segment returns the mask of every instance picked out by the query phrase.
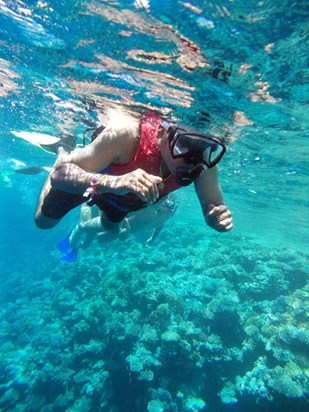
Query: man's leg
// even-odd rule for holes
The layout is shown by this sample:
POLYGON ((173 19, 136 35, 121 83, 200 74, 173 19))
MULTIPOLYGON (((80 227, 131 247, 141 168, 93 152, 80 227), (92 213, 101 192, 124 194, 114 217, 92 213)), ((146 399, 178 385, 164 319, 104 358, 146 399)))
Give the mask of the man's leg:
MULTIPOLYGON (((81 194, 70 193, 52 188, 50 176, 49 175, 40 194, 37 207, 35 214, 35 222, 37 226, 42 229, 48 229, 53 227, 71 210, 85 202, 85 197, 81 194)), ((58 151, 58 156, 54 166, 54 168, 56 167, 58 162, 61 162, 63 158, 67 153, 61 146, 58 151)))
POLYGON ((45 199, 49 193, 51 189, 50 178, 48 177, 43 187, 39 197, 37 208, 35 214, 35 222, 37 227, 41 229, 49 229, 54 227, 61 219, 62 218, 56 219, 45 216, 43 212, 42 213, 42 209, 45 199))
MULTIPOLYGON (((43 211, 43 206, 46 199, 52 190, 50 178, 50 173, 44 184, 40 194, 35 214, 35 222, 37 227, 41 229, 49 229, 54 227, 61 219, 63 215, 54 217, 52 216, 46 216, 43 211)), ((59 147, 57 157, 53 167, 54 168, 56 167, 57 163, 61 162, 62 158, 68 153, 61 147, 59 147)), ((54 203, 54 208, 57 209, 57 202, 55 198, 54 203)))

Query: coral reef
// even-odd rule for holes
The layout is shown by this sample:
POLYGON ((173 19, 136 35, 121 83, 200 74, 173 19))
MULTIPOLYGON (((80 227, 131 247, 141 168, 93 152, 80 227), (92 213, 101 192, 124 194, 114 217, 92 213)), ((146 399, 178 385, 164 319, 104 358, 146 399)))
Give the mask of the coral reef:
POLYGON ((237 406, 237 411, 258 410, 306 410, 309 394, 308 349, 308 300, 309 294, 305 264, 307 256, 298 252, 275 250, 253 240, 232 235, 225 241, 214 236, 205 241, 202 230, 193 246, 189 234, 184 230, 179 232, 179 226, 165 229, 157 247, 145 248, 129 239, 104 246, 96 245, 73 264, 60 261, 56 252, 40 268, 24 271, 22 285, 17 272, 3 282, 3 307, 0 317, 1 332, 0 349, 0 410, 33 411, 171 412, 224 411, 237 406), (230 243, 237 244, 237 248, 231 249, 230 243), (177 237, 177 244, 169 240, 177 237))

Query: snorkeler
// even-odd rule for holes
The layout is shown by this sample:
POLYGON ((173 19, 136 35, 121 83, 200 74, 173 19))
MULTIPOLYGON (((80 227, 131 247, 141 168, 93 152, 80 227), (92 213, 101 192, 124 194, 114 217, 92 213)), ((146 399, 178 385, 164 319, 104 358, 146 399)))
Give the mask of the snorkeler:
POLYGON ((100 214, 102 213, 96 206, 90 207, 86 204, 82 204, 80 212, 80 219, 78 223, 70 233, 59 243, 58 248, 62 255, 63 260, 71 262, 76 260, 79 248, 87 250, 95 238, 100 242, 112 241, 117 239, 124 240, 131 234, 137 236, 140 232, 144 233, 151 229, 151 234, 145 243, 146 247, 150 246, 158 236, 166 223, 174 214, 177 208, 176 198, 169 196, 154 204, 154 205, 136 212, 130 213, 119 224, 119 228, 118 232, 107 231, 102 228, 100 214))
POLYGON ((41 191, 35 216, 36 225, 41 229, 53 228, 69 211, 85 202, 89 205, 97 205, 102 212, 100 218, 103 229, 119 232, 119 224, 130 213, 154 204, 173 191, 193 183, 200 202, 206 223, 215 230, 222 232, 232 229, 232 215, 225 204, 218 179, 217 165, 226 151, 225 143, 221 139, 166 121, 156 113, 146 114, 140 118, 117 113, 116 117, 110 119, 106 126, 92 143, 81 149, 76 149, 70 153, 60 148, 56 162, 41 191))

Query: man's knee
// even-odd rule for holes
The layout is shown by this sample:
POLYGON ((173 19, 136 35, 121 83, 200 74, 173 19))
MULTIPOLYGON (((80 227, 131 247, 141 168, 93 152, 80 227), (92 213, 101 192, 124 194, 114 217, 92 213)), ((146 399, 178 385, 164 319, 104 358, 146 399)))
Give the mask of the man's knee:
POLYGON ((55 219, 49 218, 43 215, 42 212, 38 212, 35 214, 35 218, 34 218, 36 226, 40 229, 50 229, 57 225, 57 223, 61 220, 59 219, 55 219))

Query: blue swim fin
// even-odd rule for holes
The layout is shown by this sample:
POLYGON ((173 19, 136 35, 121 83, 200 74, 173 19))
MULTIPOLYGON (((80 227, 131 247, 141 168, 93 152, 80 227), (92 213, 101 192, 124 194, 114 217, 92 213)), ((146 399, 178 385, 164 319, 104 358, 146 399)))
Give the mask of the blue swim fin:
POLYGON ((75 261, 76 261, 78 252, 76 249, 72 249, 67 253, 62 255, 62 259, 67 262, 71 263, 75 261))
POLYGON ((70 248, 69 242, 70 234, 68 234, 60 241, 57 247, 58 250, 62 253, 67 253, 67 252, 70 248))
POLYGON ((69 243, 71 232, 63 238, 59 243, 57 247, 57 249, 61 252, 62 256, 62 259, 70 263, 75 261, 77 258, 78 250, 76 249, 72 249, 70 246, 70 241, 69 243))

